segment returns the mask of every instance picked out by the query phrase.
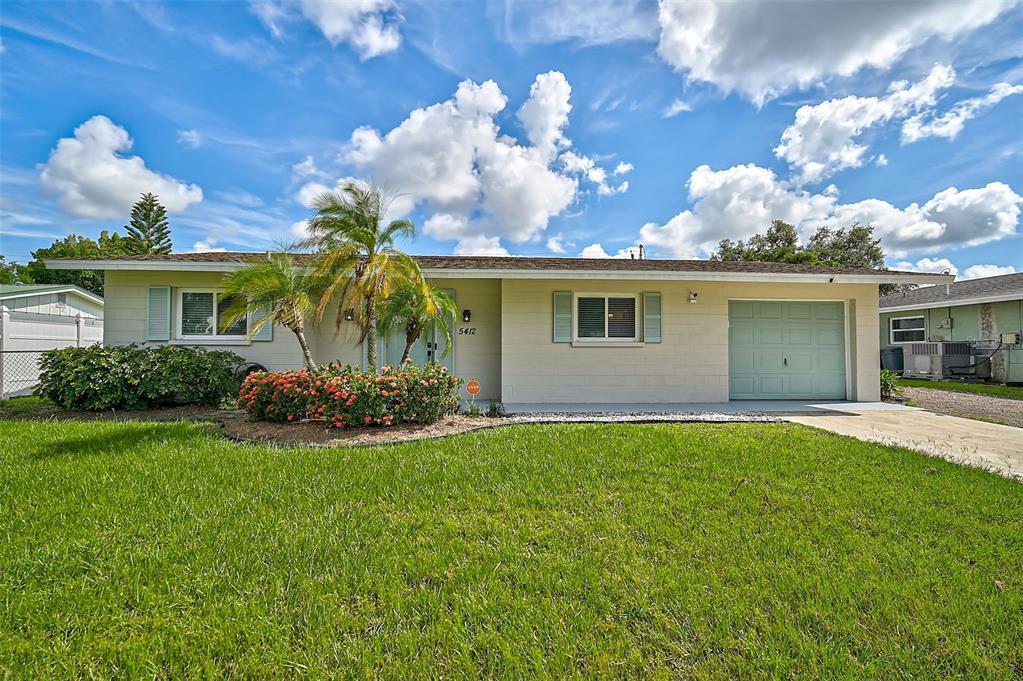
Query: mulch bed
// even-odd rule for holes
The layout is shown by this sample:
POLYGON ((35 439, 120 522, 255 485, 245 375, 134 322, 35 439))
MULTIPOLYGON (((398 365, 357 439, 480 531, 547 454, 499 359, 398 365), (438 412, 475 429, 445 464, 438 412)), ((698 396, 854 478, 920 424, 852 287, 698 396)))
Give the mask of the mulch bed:
POLYGON ((492 418, 451 415, 431 424, 403 424, 387 427, 356 427, 340 429, 326 426, 324 422, 308 421, 287 424, 250 420, 244 417, 228 419, 222 422, 222 432, 227 438, 241 442, 267 444, 279 446, 309 446, 318 447, 390 444, 443 437, 506 424, 507 420, 492 418))

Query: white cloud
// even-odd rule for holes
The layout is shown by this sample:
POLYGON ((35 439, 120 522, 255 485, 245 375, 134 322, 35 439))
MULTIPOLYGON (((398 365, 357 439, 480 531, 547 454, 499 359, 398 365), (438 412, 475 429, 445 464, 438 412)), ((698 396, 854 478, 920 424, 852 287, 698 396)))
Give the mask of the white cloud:
POLYGON ((638 257, 638 246, 621 249, 613 256, 606 252, 600 243, 594 243, 584 248, 580 253, 578 257, 594 259, 610 258, 623 259, 638 257))
POLYGON ((777 179, 772 171, 749 163, 716 172, 703 164, 691 174, 688 185, 692 209, 680 212, 664 224, 648 223, 639 230, 641 242, 678 257, 696 257, 710 255, 720 239, 745 239, 766 228, 772 220, 779 219, 795 225, 804 233, 824 224, 841 227, 856 223, 873 225, 886 251, 893 257, 902 257, 911 252, 930 253, 943 248, 982 244, 1015 234, 1023 199, 1004 183, 993 182, 983 187, 963 190, 952 187, 938 193, 922 205, 912 203, 902 209, 877 198, 845 204, 839 203, 837 190, 832 186, 819 193, 810 193, 791 183, 777 179))
POLYGON ((802 106, 797 110, 794 122, 783 132, 779 146, 774 149, 776 156, 786 161, 796 170, 801 182, 816 182, 843 169, 862 165, 867 146, 854 141, 867 129, 894 119, 901 119, 926 107, 933 106, 939 93, 953 84, 955 77, 954 69, 945 65, 936 65, 924 79, 912 85, 902 81, 892 83, 887 94, 882 97, 865 97, 851 96, 825 101, 819 104, 802 106))
POLYGON ((888 165, 889 161, 884 153, 876 155, 878 156, 874 160, 875 165, 879 167, 883 167, 888 165))
POLYGON ((566 172, 581 175, 597 186, 598 195, 610 195, 627 192, 629 185, 629 181, 623 181, 616 186, 609 185, 607 181, 607 171, 603 168, 597 166, 591 158, 579 155, 571 151, 566 151, 560 158, 566 172))
POLYGON ((805 88, 833 76, 850 76, 865 67, 887 69, 910 49, 933 39, 951 40, 987 24, 1008 8, 1016 4, 1016 0, 980 0, 865 3, 847 0, 828 2, 773 2, 766 0, 721 3, 660 1, 659 19, 661 33, 658 51, 662 58, 689 79, 713 83, 726 92, 736 90, 758 103, 792 88, 805 88))
POLYGON ((962 279, 974 279, 1012 274, 1016 272, 1014 266, 1002 266, 990 264, 979 264, 968 267, 964 273, 962 279))
POLYGON ((640 0, 569 0, 565 2, 535 3, 494 3, 498 12, 493 12, 501 37, 512 44, 541 42, 546 43, 574 40, 589 45, 595 45, 634 40, 655 40, 657 36, 656 18, 651 4, 640 0))
POLYGON ((292 224, 289 230, 291 236, 297 239, 304 239, 309 236, 308 225, 308 220, 300 220, 292 224))
POLYGON ((313 200, 323 193, 331 190, 331 187, 319 182, 308 182, 300 187, 295 196, 296 202, 307 208, 311 208, 313 200))
POLYGON ((202 145, 203 141, 202 137, 199 132, 193 129, 194 130, 178 130, 178 142, 192 148, 198 148, 202 145))
POLYGON ((509 252, 501 245, 499 237, 488 237, 481 235, 473 235, 460 239, 454 253, 456 255, 476 255, 499 256, 508 256, 509 252))
POLYGON ((296 177, 325 179, 329 178, 329 174, 324 171, 319 169, 314 159, 311 155, 307 155, 303 161, 296 163, 292 166, 292 170, 296 177))
POLYGON ((278 39, 283 35, 283 25, 294 18, 295 9, 306 19, 316 25, 331 44, 335 47, 341 43, 347 43, 365 60, 397 50, 401 43, 401 37, 397 27, 399 20, 393 0, 300 0, 296 3, 274 2, 253 3, 252 10, 278 39))
POLYGON ((927 273, 946 273, 954 275, 958 275, 958 268, 951 261, 946 258, 922 258, 915 263, 908 261, 900 261, 895 264, 894 269, 904 271, 909 271, 927 273))
POLYGON ((957 103, 948 111, 941 115, 929 114, 919 114, 911 117, 903 123, 901 134, 903 144, 911 143, 930 136, 935 136, 953 139, 962 131, 966 121, 973 118, 984 109, 993 106, 1006 97, 1023 92, 1023 85, 1011 85, 1007 83, 997 83, 986 96, 963 100, 957 103))
POLYGON ((574 173, 590 179, 589 159, 569 149, 563 130, 567 126, 569 85, 558 72, 539 75, 518 114, 531 144, 525 145, 502 133, 494 119, 507 106, 507 99, 493 80, 479 84, 466 80, 461 83, 452 99, 410 112, 408 118, 385 134, 364 126, 354 131, 341 159, 392 192, 402 193, 404 211, 422 203, 432 215, 422 230, 430 237, 460 241, 456 249, 495 251, 499 238, 521 243, 538 239, 552 217, 561 214, 578 196, 578 182, 574 173), (574 164, 572 172, 565 168, 566 155, 574 164))
POLYGON ((121 155, 132 148, 133 142, 125 129, 115 124, 106 116, 98 115, 91 118, 75 129, 73 137, 60 139, 46 163, 41 166, 40 179, 44 188, 56 195, 61 206, 67 212, 77 216, 99 219, 127 217, 133 204, 143 192, 151 192, 158 195, 162 204, 172 213, 182 211, 190 205, 202 201, 203 195, 201 188, 193 184, 185 184, 170 176, 159 174, 149 169, 141 157, 121 155))
POLYGON ((674 117, 682 113, 692 111, 692 106, 688 103, 680 99, 676 98, 673 102, 664 109, 662 113, 662 118, 669 118, 674 117))
POLYGON ((614 175, 623 175, 631 172, 634 168, 633 164, 628 162, 622 161, 618 163, 613 172, 614 175))
POLYGON ((193 244, 192 251, 197 253, 208 252, 225 252, 227 248, 214 246, 215 240, 210 239, 194 242, 193 244))
POLYGON ((549 238, 546 242, 547 249, 556 254, 563 254, 566 250, 563 235, 559 233, 549 238))

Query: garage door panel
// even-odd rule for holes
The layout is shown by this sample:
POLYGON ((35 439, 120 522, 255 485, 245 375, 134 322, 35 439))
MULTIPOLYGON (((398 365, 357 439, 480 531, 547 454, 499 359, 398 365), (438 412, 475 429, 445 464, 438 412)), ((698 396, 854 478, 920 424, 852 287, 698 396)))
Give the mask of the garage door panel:
POLYGON ((841 303, 828 302, 772 301, 735 301, 729 303, 729 390, 731 399, 843 399, 846 395, 844 308, 841 303))

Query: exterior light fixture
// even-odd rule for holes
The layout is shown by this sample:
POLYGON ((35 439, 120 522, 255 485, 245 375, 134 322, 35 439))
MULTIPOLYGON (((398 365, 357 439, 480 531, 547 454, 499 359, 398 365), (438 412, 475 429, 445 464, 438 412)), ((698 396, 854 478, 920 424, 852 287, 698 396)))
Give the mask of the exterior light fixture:
POLYGON ((696 303, 697 301, 698 294, 695 292, 690 292, 688 297, 688 301, 691 303, 696 303))
POLYGON ((344 321, 354 321, 354 309, 349 308, 344 310, 344 321))
POLYGON ((468 309, 464 309, 462 312, 462 321, 466 323, 470 322, 471 320, 471 311, 468 309))

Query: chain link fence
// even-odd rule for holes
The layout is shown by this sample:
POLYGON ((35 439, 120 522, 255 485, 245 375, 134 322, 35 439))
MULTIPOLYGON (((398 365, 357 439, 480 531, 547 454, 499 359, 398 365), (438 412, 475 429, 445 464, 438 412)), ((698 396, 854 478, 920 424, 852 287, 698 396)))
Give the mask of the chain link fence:
POLYGON ((44 350, 6 350, 0 352, 0 399, 33 394, 34 389, 38 382, 39 372, 39 362, 44 350))
POLYGON ((0 399, 32 394, 38 382, 39 372, 38 365, 44 351, 67 347, 83 347, 103 342, 103 319, 76 314, 57 314, 7 308, 3 305, 0 320, 0 399))

